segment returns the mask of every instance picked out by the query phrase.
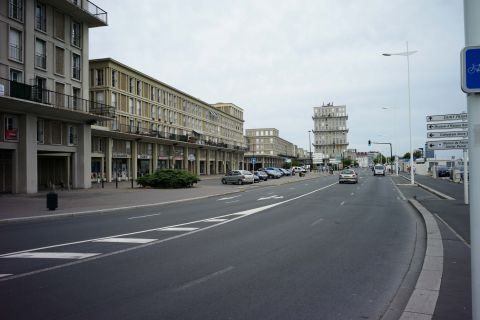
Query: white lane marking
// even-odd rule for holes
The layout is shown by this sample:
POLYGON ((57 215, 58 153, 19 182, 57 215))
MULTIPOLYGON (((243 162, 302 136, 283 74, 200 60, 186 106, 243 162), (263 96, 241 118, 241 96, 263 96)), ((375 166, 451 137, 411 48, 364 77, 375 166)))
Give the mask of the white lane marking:
POLYGON ((342 201, 340 204, 340 206, 343 206, 345 203, 345 201, 342 201))
POLYGON ((163 213, 159 213, 155 214, 152 214, 140 216, 137 216, 128 218, 128 220, 137 219, 149 217, 161 215, 163 213))
POLYGON ((158 239, 135 238, 118 238, 112 237, 114 238, 108 238, 100 239, 92 241, 93 242, 97 242, 116 243, 135 243, 133 244, 140 243, 147 243, 152 242, 158 240, 158 239))
POLYGON ((239 200, 235 200, 233 201, 228 201, 224 203, 226 204, 235 203, 241 201, 239 200))
POLYGON ((214 218, 210 219, 204 220, 204 222, 223 222, 229 220, 227 219, 221 219, 217 218, 214 218))
POLYGON ((159 228, 158 231, 175 231, 179 232, 192 231, 197 230, 200 228, 192 227, 167 227, 165 228, 159 228))
POLYGON ((321 218, 317 220, 312 223, 311 226, 314 226, 319 223, 323 221, 324 219, 325 218, 321 218))
POLYGON ((0 278, 5 277, 11 276, 13 274, 0 274, 0 278))
POLYGON ((391 179, 391 181, 394 186, 394 187, 397 191, 400 197, 403 201, 404 201, 408 200, 406 198, 398 187, 393 181, 393 179, 391 179))
MULTIPOLYGON (((292 201, 308 196, 312 194, 327 189, 339 183, 337 182, 331 184, 293 198, 277 203, 232 214, 229 214, 217 217, 218 218, 228 217, 237 215, 239 216, 226 221, 196 230, 175 235, 170 237, 145 244, 141 244, 136 246, 87 258, 83 260, 79 260, 58 265, 21 274, 14 275, 7 278, 0 278, 0 282, 21 278, 59 269, 60 269, 86 262, 97 260, 143 248, 181 238, 203 231, 218 227, 224 224, 232 222, 243 218, 249 215, 257 213, 283 204, 292 201)), ((62 244, 32 249, 0 255, 0 258, 15 254, 65 246, 70 245, 90 242, 97 239, 90 239, 86 240, 62 244)), ((160 230, 157 228, 144 230, 126 234, 116 235, 116 237, 127 236, 160 230)), ((179 226, 202 222, 204 220, 199 220, 183 224, 175 225, 179 226)))
POLYGON ((207 281, 213 278, 228 272, 234 269, 234 266, 230 266, 226 268, 213 273, 203 277, 187 283, 175 289, 174 291, 179 291, 184 290, 189 288, 207 281))
POLYGON ((270 199, 282 199, 285 197, 281 196, 273 195, 274 196, 264 197, 257 199, 257 201, 265 200, 270 199))
POLYGON ((445 221, 437 214, 435 212, 435 216, 448 228, 454 233, 457 237, 458 238, 469 248, 471 248, 471 245, 462 237, 445 221))
POLYGON ((101 253, 83 253, 63 252, 27 252, 23 253, 10 255, 2 257, 3 258, 30 258, 51 259, 83 259, 95 256, 101 253))
POLYGON ((225 197, 218 199, 217 200, 217 201, 228 200, 236 198, 242 196, 240 195, 236 195, 238 196, 225 197))

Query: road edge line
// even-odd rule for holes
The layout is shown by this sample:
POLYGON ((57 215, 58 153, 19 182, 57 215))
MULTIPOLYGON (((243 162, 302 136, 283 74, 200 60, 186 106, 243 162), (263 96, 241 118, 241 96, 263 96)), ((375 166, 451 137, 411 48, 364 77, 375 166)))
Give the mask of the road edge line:
MULTIPOLYGON (((424 189, 434 194, 443 199, 448 200, 456 200, 456 199, 445 194, 432 188, 420 183, 416 182, 415 183, 415 184, 424 189)), ((411 181, 412 180, 402 175, 399 175, 403 178, 409 181, 411 181)))
POLYGON ((444 255, 442 238, 438 224, 433 215, 415 199, 408 199, 409 203, 420 213, 425 223, 427 238, 426 252, 422 268, 413 292, 399 320, 404 320, 413 319, 421 315, 423 319, 432 319, 436 306, 440 290, 441 282, 443 274, 443 265, 444 255))

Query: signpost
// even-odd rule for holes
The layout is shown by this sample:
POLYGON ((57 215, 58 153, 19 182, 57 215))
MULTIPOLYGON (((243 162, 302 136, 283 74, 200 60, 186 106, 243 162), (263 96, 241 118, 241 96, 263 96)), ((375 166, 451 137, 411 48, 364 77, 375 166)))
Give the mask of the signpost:
POLYGON ((468 137, 468 131, 445 131, 443 132, 428 132, 427 134, 427 138, 464 138, 468 137))
POLYGON ((453 121, 457 120, 466 121, 467 119, 467 113, 461 113, 459 114, 452 114, 438 115, 434 115, 426 116, 426 120, 427 122, 446 121, 453 121))
POLYGON ((466 93, 480 93, 480 46, 471 46, 463 49, 461 53, 461 68, 462 82, 461 86, 462 90, 466 93))
POLYGON ((468 140, 464 139, 465 140, 448 140, 430 141, 426 142, 429 149, 438 150, 447 150, 460 149, 464 149, 468 148, 468 140))
POLYGON ((448 129, 467 129, 468 127, 468 123, 466 122, 452 122, 450 123, 445 123, 431 124, 427 124, 427 130, 431 130, 448 129))
POLYGON ((256 158, 251 158, 252 168, 253 168, 252 172, 255 171, 256 158))

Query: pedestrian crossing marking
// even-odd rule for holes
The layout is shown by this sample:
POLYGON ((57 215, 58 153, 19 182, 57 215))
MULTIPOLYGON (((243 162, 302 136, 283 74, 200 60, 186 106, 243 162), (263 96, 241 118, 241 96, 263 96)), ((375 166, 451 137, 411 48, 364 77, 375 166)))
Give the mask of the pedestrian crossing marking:
POLYGON ((113 237, 111 238, 107 238, 94 240, 93 242, 97 242, 114 243, 123 243, 142 244, 152 242, 158 240, 158 239, 135 238, 117 238, 113 237))
POLYGON ((200 228, 190 227, 168 227, 159 229, 157 230, 161 231, 176 231, 180 232, 185 231, 192 231, 197 230, 200 228))
POLYGON ((82 253, 62 252, 26 252, 4 256, 1 258, 33 258, 54 259, 83 259, 98 255, 101 253, 82 253))

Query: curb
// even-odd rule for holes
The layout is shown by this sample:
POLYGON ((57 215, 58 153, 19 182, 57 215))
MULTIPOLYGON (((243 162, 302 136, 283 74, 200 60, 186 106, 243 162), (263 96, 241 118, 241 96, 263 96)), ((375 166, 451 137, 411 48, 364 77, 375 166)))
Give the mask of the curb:
POLYGON ((409 198, 409 202, 421 215, 425 223, 427 236, 426 252, 422 268, 414 290, 399 320, 430 320, 433 316, 438 298, 440 289, 443 271, 443 246, 441 234, 437 222, 432 214, 416 200, 409 198))
MULTIPOLYGON (((448 200, 456 200, 456 199, 449 196, 423 184, 416 182, 415 183, 415 184, 424 189, 434 194, 443 199, 448 200)), ((409 181, 411 181, 412 180, 402 175, 398 175, 405 179, 409 181)))

